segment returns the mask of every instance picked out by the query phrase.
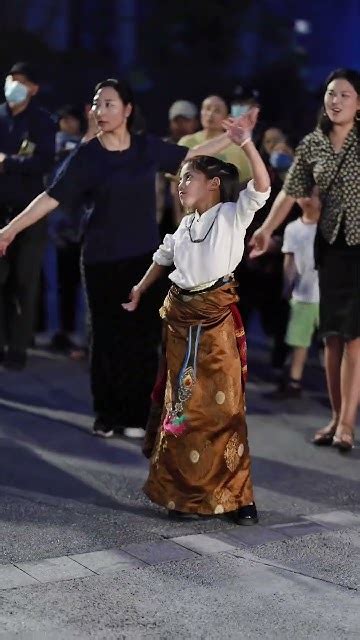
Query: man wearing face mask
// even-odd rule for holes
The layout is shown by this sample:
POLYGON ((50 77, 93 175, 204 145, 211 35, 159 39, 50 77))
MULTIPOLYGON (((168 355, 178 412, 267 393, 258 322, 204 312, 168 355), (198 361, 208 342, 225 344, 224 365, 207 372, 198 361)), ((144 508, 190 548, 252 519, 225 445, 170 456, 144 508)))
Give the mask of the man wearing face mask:
MULTIPOLYGON (((260 107, 259 94, 258 90, 247 86, 241 85, 237 85, 234 89, 230 105, 230 112, 232 117, 236 118, 241 116, 245 114, 253 107, 260 107)), ((255 136, 256 139, 256 133, 255 136)))
POLYGON ((292 149, 284 142, 278 142, 273 148, 272 152, 270 153, 269 160, 271 166, 278 174, 281 182, 284 182, 286 174, 292 163, 294 158, 294 153, 292 149))
MULTIPOLYGON (((39 90, 38 80, 34 70, 27 62, 15 63, 9 71, 5 80, 4 90, 6 102, 0 106, 0 221, 2 226, 18 214, 43 188, 44 176, 51 167, 54 159, 55 149, 55 126, 49 114, 33 101, 39 90)), ((19 370, 26 365, 26 351, 31 341, 37 292, 43 251, 46 239, 46 222, 41 220, 18 237, 5 256, 0 259, 0 362, 9 369, 19 370)))

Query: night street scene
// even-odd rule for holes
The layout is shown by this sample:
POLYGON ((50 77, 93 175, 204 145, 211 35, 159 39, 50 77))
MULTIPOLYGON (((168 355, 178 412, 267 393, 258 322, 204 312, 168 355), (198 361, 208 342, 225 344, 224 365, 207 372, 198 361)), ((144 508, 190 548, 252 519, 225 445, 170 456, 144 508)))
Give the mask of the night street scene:
POLYGON ((3 0, 0 9, 0 360, 0 640, 359 640, 360 628, 360 0, 183 0, 3 0))

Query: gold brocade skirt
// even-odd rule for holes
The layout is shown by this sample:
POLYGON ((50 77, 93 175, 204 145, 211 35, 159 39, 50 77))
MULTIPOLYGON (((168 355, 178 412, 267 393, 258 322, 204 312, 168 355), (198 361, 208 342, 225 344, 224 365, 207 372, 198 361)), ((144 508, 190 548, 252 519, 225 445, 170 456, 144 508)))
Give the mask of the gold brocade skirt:
POLYGON ((166 324, 166 344, 167 380, 163 412, 151 458, 149 476, 144 487, 145 494, 154 502, 171 510, 208 515, 233 511, 253 502, 253 492, 241 377, 241 364, 231 306, 239 300, 233 284, 226 284, 214 290, 190 296, 184 295, 173 285, 160 312, 166 324))

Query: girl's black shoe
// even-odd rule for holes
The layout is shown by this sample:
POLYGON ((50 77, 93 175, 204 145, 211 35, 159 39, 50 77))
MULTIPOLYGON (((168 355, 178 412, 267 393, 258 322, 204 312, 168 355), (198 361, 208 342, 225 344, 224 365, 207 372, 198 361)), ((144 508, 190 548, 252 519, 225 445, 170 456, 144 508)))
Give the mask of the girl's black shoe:
POLYGON ((255 503, 239 508, 239 509, 228 514, 232 521, 236 524, 244 526, 250 526, 254 525, 258 523, 258 515, 255 503))
POLYGON ((168 510, 168 518, 171 520, 189 520, 196 519, 197 515, 197 514, 178 511, 176 510, 168 510))

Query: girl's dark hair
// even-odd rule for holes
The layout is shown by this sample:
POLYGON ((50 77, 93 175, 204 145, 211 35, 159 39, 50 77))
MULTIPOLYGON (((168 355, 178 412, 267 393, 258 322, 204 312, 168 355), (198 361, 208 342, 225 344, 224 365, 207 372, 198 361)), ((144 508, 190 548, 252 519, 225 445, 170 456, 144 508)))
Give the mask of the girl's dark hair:
POLYGON ((67 104, 69 105, 65 105, 58 109, 57 113, 58 121, 63 118, 69 117, 70 116, 78 120, 81 133, 85 133, 87 123, 83 109, 75 105, 67 104))
POLYGON ((189 165, 195 171, 201 172, 209 179, 217 177, 220 179, 220 198, 221 202, 237 201, 240 188, 240 185, 238 169, 232 163, 228 163, 214 157, 199 155, 184 161, 182 165, 189 165))
MULTIPOLYGON (((325 82, 324 94, 325 93, 329 85, 333 80, 340 79, 344 79, 350 83, 360 98, 360 73, 356 70, 348 68, 340 68, 331 72, 325 82)), ((332 129, 333 125, 332 123, 322 107, 319 114, 318 125, 323 132, 323 133, 328 134, 332 129)), ((355 120, 355 122, 359 139, 360 139, 360 121, 355 120)))
POLYGON ((125 106, 131 103, 132 107, 132 110, 127 120, 127 128, 130 130, 132 126, 134 118, 135 108, 135 101, 133 92, 131 86, 124 80, 110 78, 98 83, 95 87, 95 94, 101 89, 106 87, 110 87, 114 89, 118 94, 121 100, 125 106))

